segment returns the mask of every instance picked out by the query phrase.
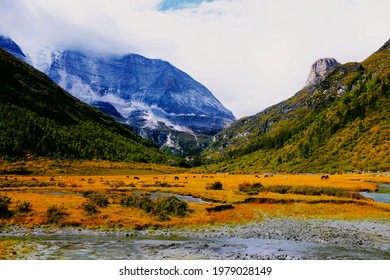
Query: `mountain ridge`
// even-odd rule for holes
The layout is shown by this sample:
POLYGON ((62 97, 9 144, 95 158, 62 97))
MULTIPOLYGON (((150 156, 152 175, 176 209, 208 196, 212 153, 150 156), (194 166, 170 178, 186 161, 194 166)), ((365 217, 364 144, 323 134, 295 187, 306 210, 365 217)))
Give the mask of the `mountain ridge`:
POLYGON ((380 49, 379 48, 377 52, 374 53, 378 53, 383 51, 387 49, 390 49, 390 38, 380 49))
POLYGON ((390 75, 390 49, 387 42, 381 49, 360 63, 354 62, 342 64, 331 69, 325 76, 324 80, 315 86, 305 87, 290 98, 267 108, 258 114, 240 119, 214 137, 214 143, 203 153, 203 157, 216 164, 212 167, 208 165, 208 170, 219 172, 358 172, 364 170, 377 170, 386 171, 390 169, 390 141, 386 135, 390 135, 390 113, 386 105, 389 101, 390 75))

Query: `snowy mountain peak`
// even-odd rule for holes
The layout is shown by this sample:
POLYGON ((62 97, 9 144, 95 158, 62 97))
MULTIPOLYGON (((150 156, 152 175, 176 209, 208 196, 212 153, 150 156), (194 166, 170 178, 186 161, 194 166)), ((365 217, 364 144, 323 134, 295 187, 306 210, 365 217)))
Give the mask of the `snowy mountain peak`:
MULTIPOLYGON (((131 127, 142 136, 145 136, 154 141, 160 146, 172 147, 174 142, 179 140, 174 138, 177 133, 192 135, 195 139, 197 134, 208 135, 213 135, 229 125, 235 120, 233 114, 220 103, 208 89, 185 73, 167 62, 159 59, 149 59, 138 54, 115 55, 101 54, 87 51, 71 50, 55 50, 48 48, 38 51, 28 50, 27 55, 32 65, 46 74, 59 85, 81 100, 98 108, 131 127), (170 131, 175 133, 166 133, 170 131)), ((176 142, 174 146, 179 146, 176 142)))
POLYGON ((26 60, 26 56, 25 55, 19 46, 11 39, 7 37, 0 35, 0 48, 1 48, 10 53, 16 57, 24 61, 26 60))
POLYGON ((221 129, 234 120, 234 116, 215 98, 209 90, 186 74, 165 61, 149 59, 135 54, 128 54, 124 56, 90 55, 80 51, 66 50, 61 52, 51 52, 51 56, 45 54, 45 59, 50 63, 40 63, 38 58, 35 66, 46 73, 57 83, 80 99, 88 103, 99 101, 112 104, 126 122, 131 124, 134 112, 144 112, 145 127, 155 127, 160 121, 168 126, 176 127, 180 132, 184 130, 201 132, 211 126, 216 131, 221 129), (208 118, 206 123, 202 120, 208 118))

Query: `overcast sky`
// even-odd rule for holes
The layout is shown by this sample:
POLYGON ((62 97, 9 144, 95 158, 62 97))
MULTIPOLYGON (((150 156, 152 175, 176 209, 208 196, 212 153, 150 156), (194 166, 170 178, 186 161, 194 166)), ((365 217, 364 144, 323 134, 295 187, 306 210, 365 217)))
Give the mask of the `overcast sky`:
POLYGON ((269 106, 288 98, 303 87, 312 63, 319 58, 334 57, 340 62, 361 61, 378 49, 390 38, 390 0, 329 0, 323 1, 293 0, 128 0, 0 0, 0 33, 11 37, 23 48, 50 46, 61 48, 82 48, 112 53, 137 53, 150 58, 158 58, 168 61, 207 87, 237 118, 257 113, 269 106))

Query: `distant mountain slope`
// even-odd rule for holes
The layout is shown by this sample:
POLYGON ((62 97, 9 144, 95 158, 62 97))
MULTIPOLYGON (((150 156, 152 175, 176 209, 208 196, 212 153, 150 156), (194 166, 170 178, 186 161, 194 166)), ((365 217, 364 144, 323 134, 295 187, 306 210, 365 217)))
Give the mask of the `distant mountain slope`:
POLYGON ((204 149, 205 141, 232 123, 235 119, 232 113, 221 104, 208 89, 182 71, 165 61, 157 59, 149 59, 136 54, 128 54, 123 56, 100 54, 88 51, 66 50, 61 51, 48 49, 37 53, 28 54, 33 66, 45 73, 63 88, 81 100, 96 107, 113 116, 119 121, 128 125, 140 135, 153 141, 159 146, 174 150, 179 154, 183 155, 197 153, 204 149), (191 148, 187 143, 192 142, 191 148))
POLYGON ((153 143, 140 137, 116 122, 110 117, 82 102, 66 92, 42 73, 11 55, 0 48, 0 159, 24 158, 26 155, 41 156, 58 159, 99 159, 165 163, 169 158, 154 147, 153 143))
POLYGON ((256 115, 239 120, 215 136, 214 142, 204 154, 210 161, 220 163, 212 167, 215 171, 232 172, 264 172, 275 171, 298 172, 341 172, 371 170, 390 170, 390 40, 377 52, 361 63, 351 63, 335 66, 324 75, 324 79, 317 84, 310 84, 287 100, 268 108, 256 115))

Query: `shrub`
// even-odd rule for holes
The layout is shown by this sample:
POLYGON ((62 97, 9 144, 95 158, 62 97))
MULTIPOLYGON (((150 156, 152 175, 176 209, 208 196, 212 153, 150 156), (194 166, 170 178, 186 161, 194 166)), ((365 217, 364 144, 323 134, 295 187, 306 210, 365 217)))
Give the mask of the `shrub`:
POLYGON ((166 182, 159 182, 155 184, 155 186, 162 187, 167 187, 168 188, 173 186, 166 182))
POLYGON ((186 186, 184 185, 174 184, 173 187, 178 188, 182 188, 186 186))
POLYGON ((149 195, 143 195, 139 196, 132 194, 134 195, 125 196, 120 199, 120 204, 129 207, 133 207, 141 209, 148 213, 152 213, 158 215, 160 221, 164 221, 169 220, 168 215, 172 215, 180 217, 184 217, 188 210, 188 206, 187 202, 181 200, 173 196, 161 198, 153 202, 149 195))
POLYGON ((152 211, 154 208, 153 203, 149 195, 143 195, 139 196, 134 194, 132 195, 126 196, 121 198, 120 204, 129 207, 133 207, 141 209, 148 213, 152 211))
POLYGON ((272 192, 283 194, 289 193, 290 194, 306 195, 313 196, 327 195, 330 196, 343 197, 357 199, 361 198, 359 194, 345 190, 337 188, 331 187, 322 187, 300 186, 295 186, 297 187, 289 186, 272 186, 274 187, 269 187, 265 190, 272 192))
POLYGON ((221 182, 219 181, 217 181, 212 184, 206 187, 207 190, 220 190, 224 189, 221 187, 223 186, 221 182))
POLYGON ((92 190, 88 190, 88 191, 83 192, 83 196, 87 198, 88 200, 84 203, 82 205, 83 209, 90 215, 99 213, 98 207, 106 207, 109 203, 108 199, 104 194, 92 190))
POLYGON ((0 195, 0 217, 3 218, 10 217, 12 213, 8 208, 11 203, 11 198, 7 196, 0 195))
POLYGON ((249 195, 256 195, 261 192, 264 191, 264 188, 262 184, 261 183, 257 183, 250 185, 252 184, 246 183, 242 183, 241 185, 240 183, 239 190, 241 192, 243 192, 249 195))
POLYGON ((46 217, 47 219, 47 222, 51 224, 56 223, 57 223, 62 220, 65 216, 69 215, 70 214, 66 213, 64 207, 58 207, 55 205, 51 206, 47 209, 46 217))
POLYGON ((139 198, 135 195, 126 195, 128 196, 123 196, 120 201, 120 203, 121 205, 131 207, 131 206, 134 207, 136 206, 136 200, 139 198))
POLYGON ((85 197, 88 197, 93 193, 95 192, 92 190, 88 190, 86 191, 85 191, 81 194, 85 197))
POLYGON ((102 207, 106 207, 109 203, 108 198, 103 194, 102 193, 90 190, 83 192, 83 196, 89 199, 91 199, 89 200, 97 205, 97 206, 102 207))
POLYGON ((88 214, 93 215, 91 214, 96 214, 100 212, 98 209, 96 204, 91 201, 88 201, 82 204, 83 208, 88 214))
POLYGON ((22 202, 18 201, 16 206, 17 210, 17 212, 22 213, 27 213, 32 211, 32 206, 31 202, 24 201, 22 202))
POLYGON ((260 192, 269 192, 283 194, 293 194, 315 196, 326 195, 330 196, 343 197, 355 199, 360 199, 361 195, 356 192, 352 192, 341 189, 330 187, 323 187, 301 186, 287 186, 283 185, 271 186, 264 187, 259 183, 251 184, 247 183, 243 183, 239 186, 239 190, 249 195, 256 195, 260 192))
POLYGON ((188 210, 188 203, 173 196, 169 196, 171 197, 164 197, 157 200, 155 207, 155 212, 160 215, 172 215, 180 217, 184 217, 186 214, 188 210))
MULTIPOLYGON (((280 185, 276 186, 272 186, 264 187, 263 191, 271 192, 276 193, 282 194, 293 193, 292 191, 294 188, 292 186, 280 185)), ((297 192, 301 191, 304 192, 304 190, 299 190, 298 187, 296 188, 297 192)), ((299 194, 298 192, 297 194, 299 194)))
POLYGON ((154 205, 149 195, 143 195, 138 198, 138 203, 137 207, 143 210, 148 213, 153 211, 154 207, 154 205))

